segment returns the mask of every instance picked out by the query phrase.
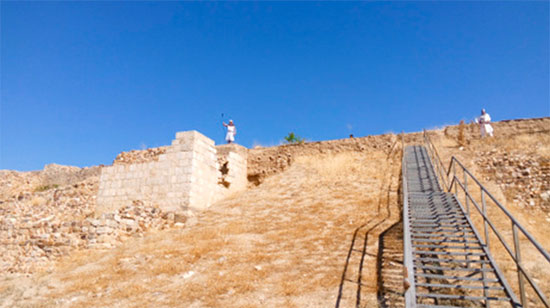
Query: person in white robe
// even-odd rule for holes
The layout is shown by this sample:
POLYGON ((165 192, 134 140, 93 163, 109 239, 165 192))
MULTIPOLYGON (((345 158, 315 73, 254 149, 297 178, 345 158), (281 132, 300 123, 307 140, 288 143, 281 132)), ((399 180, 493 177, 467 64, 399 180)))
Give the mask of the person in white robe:
POLYGON ((477 122, 480 126, 481 137, 484 138, 482 137, 488 136, 493 137, 493 129, 490 123, 491 123, 491 118, 489 114, 484 110, 486 109, 482 109, 480 117, 476 118, 477 122))
POLYGON ((227 125, 224 121, 223 123, 223 127, 224 125, 227 129, 227 131, 225 139, 228 144, 234 142, 236 133, 237 133, 236 128, 232 120, 231 119, 227 125))

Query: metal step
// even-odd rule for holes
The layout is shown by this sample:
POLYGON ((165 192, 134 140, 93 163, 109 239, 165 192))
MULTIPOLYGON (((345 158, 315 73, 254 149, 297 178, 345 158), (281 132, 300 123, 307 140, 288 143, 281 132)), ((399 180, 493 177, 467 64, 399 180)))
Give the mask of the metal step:
POLYGON ((480 272, 478 273, 485 272, 493 272, 495 271, 491 268, 478 268, 458 267, 446 267, 427 265, 421 265, 419 266, 415 265, 415 268, 418 269, 438 270, 443 271, 459 271, 476 272, 480 272))
POLYGON ((417 294, 417 297, 443 298, 446 299, 458 299, 476 301, 488 300, 499 301, 510 301, 510 298, 506 297, 496 297, 474 296, 460 295, 448 294, 426 293, 417 294))
POLYGON ((414 259, 422 262, 428 262, 449 263, 463 263, 482 264, 486 264, 490 263, 490 261, 483 259, 466 259, 468 260, 462 259, 457 259, 437 258, 422 257, 418 257, 414 259))
POLYGON ((490 283, 491 282, 500 282, 500 280, 491 278, 480 278, 464 276, 455 276, 443 275, 431 274, 419 273, 415 273, 415 276, 434 279, 443 280, 459 280, 474 281, 490 283))
POLYGON ((459 246, 438 245, 424 244, 413 244, 412 247, 421 248, 443 249, 472 249, 481 250, 484 249, 480 246, 469 246, 465 245, 459 246))
POLYGON ((419 229, 431 229, 434 231, 445 232, 443 231, 456 232, 463 232, 472 233, 474 232, 470 230, 467 225, 454 225, 456 226, 450 225, 436 225, 432 226, 424 225, 413 225, 415 226, 411 226, 411 229, 415 231, 419 229))
POLYGON ((492 259, 487 256, 487 250, 464 210, 453 195, 442 190, 426 149, 422 146, 407 146, 404 150, 404 181, 407 185, 405 195, 408 205, 408 212, 404 212, 409 228, 403 232, 409 234, 406 238, 411 240, 408 244, 412 252, 412 267, 415 282, 417 307, 422 308, 447 308, 456 307, 456 302, 449 306, 441 305, 440 300, 460 300, 461 305, 474 306, 480 302, 486 304, 490 301, 507 301, 512 303, 513 294, 502 281, 501 274, 492 263, 492 259), (454 290, 463 290, 467 295, 448 294, 454 290), (433 300, 436 304, 427 304, 425 300, 433 300))
POLYGON ((436 251, 429 251, 417 250, 413 250, 413 254, 417 254, 434 255, 438 255, 457 256, 486 256, 485 253, 464 252, 456 252, 436 251))
POLYGON ((411 236, 416 238, 423 237, 435 237, 454 238, 476 238, 475 235, 464 235, 458 236, 450 235, 439 233, 411 233, 411 236))
POLYGON ((460 306, 456 306, 440 305, 433 305, 421 304, 416 306, 418 308, 461 308, 460 306))
POLYGON ((434 243, 443 243, 462 244, 481 244, 477 241, 457 240, 436 239, 430 239, 418 238, 416 237, 411 239, 414 242, 434 243))
POLYGON ((469 285, 451 284, 447 284, 425 283, 417 283, 416 286, 430 288, 439 288, 460 289, 477 289, 481 290, 485 289, 490 290, 495 290, 500 291, 504 290, 504 288, 500 286, 493 286, 473 285, 469 285))

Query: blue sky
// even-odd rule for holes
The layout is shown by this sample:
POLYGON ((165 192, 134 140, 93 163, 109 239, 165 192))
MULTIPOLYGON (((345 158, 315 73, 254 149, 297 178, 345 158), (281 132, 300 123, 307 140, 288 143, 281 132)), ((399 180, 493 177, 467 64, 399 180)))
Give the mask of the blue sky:
POLYGON ((176 131, 197 130, 219 143, 223 142, 222 120, 233 119, 238 127, 237 142, 245 146, 278 144, 290 131, 313 141, 395 132, 420 130, 471 119, 478 115, 481 108, 486 108, 494 120, 550 116, 549 61, 549 2, 287 2, 64 2, 1 2, 0 169, 37 170, 50 163, 84 166, 110 163, 120 151, 171 144, 176 131))

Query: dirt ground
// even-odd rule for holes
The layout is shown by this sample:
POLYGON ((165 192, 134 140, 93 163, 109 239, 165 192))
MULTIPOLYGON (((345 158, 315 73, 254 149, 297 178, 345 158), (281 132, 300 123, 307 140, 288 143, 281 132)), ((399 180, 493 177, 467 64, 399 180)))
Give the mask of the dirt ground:
MULTIPOLYGON (((33 274, 0 274, 0 307, 348 307, 402 307, 402 235, 399 198, 401 159, 401 147, 397 135, 389 135, 251 150, 249 157, 251 189, 217 203, 187 220, 185 228, 157 231, 137 235, 113 249, 76 251, 58 261, 54 269, 33 274)), ((542 208, 507 202, 507 193, 475 163, 475 158, 493 148, 550 158, 550 118, 495 123, 496 138, 480 140, 475 129, 469 129, 460 141, 457 126, 432 131, 435 143, 446 166, 454 154, 468 167, 546 249, 550 249, 550 213, 542 208)), ((520 238, 524 264, 546 293, 550 295, 550 266, 538 257, 525 238, 520 238)), ((491 236, 495 257, 510 283, 517 291, 517 273, 505 250, 497 245, 497 238, 491 236)), ((510 222, 493 209, 488 210, 496 226, 507 240, 511 240, 510 222)), ((410 144, 423 141, 419 132, 405 135, 405 141, 410 144)), ((533 308, 538 306, 531 292, 529 299, 533 308)), ((473 217, 481 231, 479 217, 473 217)))
POLYGON ((371 307, 377 304, 377 261, 380 235, 399 221, 398 194, 401 152, 396 146, 392 151, 380 150, 296 157, 294 163, 285 171, 267 178, 262 184, 239 195, 214 205, 191 220, 187 228, 179 231, 161 231, 130 240, 118 248, 103 252, 82 251, 62 260, 54 271, 41 273, 30 277, 4 276, 0 284, 0 307, 140 307, 145 306, 172 307, 316 307, 371 307))

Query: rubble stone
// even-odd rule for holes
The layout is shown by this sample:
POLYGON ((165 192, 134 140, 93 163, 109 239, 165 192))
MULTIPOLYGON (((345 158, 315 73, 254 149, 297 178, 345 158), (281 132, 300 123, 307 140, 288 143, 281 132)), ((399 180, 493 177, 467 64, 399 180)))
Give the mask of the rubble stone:
POLYGON ((516 203, 521 206, 539 207, 550 212, 550 159, 535 155, 529 155, 519 152, 507 152, 499 149, 486 152, 482 152, 476 153, 475 163, 480 167, 486 177, 493 180, 500 185, 508 201, 516 203))
POLYGON ((97 218, 93 218, 96 206, 96 196, 99 184, 98 171, 84 173, 74 167, 65 168, 56 165, 56 172, 52 172, 52 167, 48 167, 50 176, 46 178, 41 172, 29 172, 1 171, 0 184, 5 185, 1 188, 0 201, 0 271, 15 273, 30 273, 50 267, 61 256, 66 255, 76 249, 106 249, 114 247, 130 236, 140 236, 149 229, 182 228, 185 224, 185 217, 181 214, 171 214, 171 221, 162 217, 168 216, 153 205, 138 200, 128 203, 113 213, 106 213, 97 218), (44 181, 58 182, 80 180, 79 182, 70 182, 65 185, 47 186, 44 181), (52 174, 57 174, 62 178, 57 181, 52 174), (73 171, 76 175, 67 174, 73 171), (176 220, 179 225, 174 226, 176 220))

